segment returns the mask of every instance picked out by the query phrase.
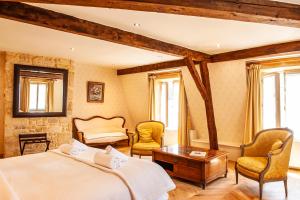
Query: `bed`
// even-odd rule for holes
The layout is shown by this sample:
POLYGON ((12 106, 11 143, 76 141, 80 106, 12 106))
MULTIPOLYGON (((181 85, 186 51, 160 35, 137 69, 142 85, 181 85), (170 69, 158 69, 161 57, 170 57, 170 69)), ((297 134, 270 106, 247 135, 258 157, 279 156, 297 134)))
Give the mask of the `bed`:
POLYGON ((116 116, 107 118, 102 116, 95 116, 88 118, 73 118, 73 137, 83 143, 88 145, 92 147, 103 147, 108 145, 121 146, 129 146, 129 140, 127 130, 125 127, 125 123, 126 121, 124 117, 120 116, 116 116))
POLYGON ((88 149, 75 156, 67 155, 57 149, 42 153, 9 158, 0 160, 0 199, 4 200, 92 200, 163 200, 168 199, 168 192, 175 188, 173 181, 161 167, 151 161, 134 158, 129 157, 126 165, 114 170, 97 165, 93 161, 94 154, 98 151, 104 151, 90 147, 86 147, 88 149))

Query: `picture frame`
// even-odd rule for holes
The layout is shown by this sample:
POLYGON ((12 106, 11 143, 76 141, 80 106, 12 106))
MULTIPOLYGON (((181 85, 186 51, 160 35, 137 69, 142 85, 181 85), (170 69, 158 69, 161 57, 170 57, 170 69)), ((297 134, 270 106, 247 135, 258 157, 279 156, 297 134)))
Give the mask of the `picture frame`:
POLYGON ((104 95, 105 83, 101 82, 96 82, 88 81, 87 86, 87 102, 96 103, 103 103, 104 101, 104 95))

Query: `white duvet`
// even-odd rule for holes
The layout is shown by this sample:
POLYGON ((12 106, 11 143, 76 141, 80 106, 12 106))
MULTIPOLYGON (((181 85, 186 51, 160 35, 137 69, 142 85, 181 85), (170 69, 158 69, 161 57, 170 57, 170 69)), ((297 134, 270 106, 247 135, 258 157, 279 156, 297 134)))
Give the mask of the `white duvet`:
POLYGON ((92 162, 94 154, 99 149, 88 148, 88 150, 75 157, 68 156, 55 150, 49 152, 5 159, 0 161, 0 199, 5 200, 99 200, 159 200, 166 196, 167 192, 175 188, 174 183, 163 169, 156 164, 150 161, 133 158, 129 158, 125 166, 115 170, 111 170, 97 165, 92 162))

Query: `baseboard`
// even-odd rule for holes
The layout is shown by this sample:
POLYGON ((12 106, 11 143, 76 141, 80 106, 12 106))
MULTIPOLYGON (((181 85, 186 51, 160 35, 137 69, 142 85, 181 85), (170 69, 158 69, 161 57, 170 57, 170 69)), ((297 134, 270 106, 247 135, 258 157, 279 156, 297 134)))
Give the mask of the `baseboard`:
MULTIPOLYGON (((219 144, 219 149, 225 151, 229 153, 228 158, 228 159, 232 161, 236 161, 240 156, 241 155, 240 146, 238 144, 220 143, 219 144)), ((209 145, 208 141, 200 140, 198 139, 194 139, 196 140, 192 140, 191 145, 192 146, 205 148, 209 148, 209 145)))

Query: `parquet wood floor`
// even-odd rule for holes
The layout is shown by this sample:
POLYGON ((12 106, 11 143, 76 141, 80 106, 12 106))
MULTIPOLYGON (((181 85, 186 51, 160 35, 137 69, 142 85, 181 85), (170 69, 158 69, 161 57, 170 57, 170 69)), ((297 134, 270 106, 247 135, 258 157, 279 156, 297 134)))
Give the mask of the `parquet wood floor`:
MULTIPOLYGON (((258 183, 256 182, 241 176, 239 176, 239 183, 237 186, 235 183, 234 167, 234 163, 230 161, 229 166, 229 170, 228 177, 219 179, 209 184, 206 188, 206 190, 202 190, 199 186, 194 185, 188 182, 181 180, 173 179, 176 185, 176 190, 169 192, 170 200, 259 200, 259 190, 258 183)), ((263 196, 263 200, 284 200, 285 196, 283 182, 275 182, 271 183, 266 183, 264 186, 263 196)), ((296 170, 290 170, 288 176, 288 189, 289 195, 287 200, 300 200, 300 171, 296 170)), ((118 149, 125 153, 129 155, 129 148, 122 148, 118 149)), ((151 157, 141 157, 144 159, 151 159, 151 157)))

